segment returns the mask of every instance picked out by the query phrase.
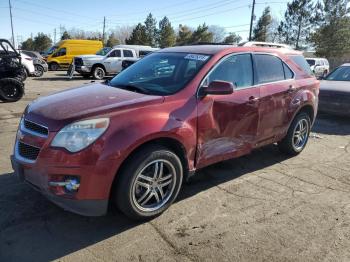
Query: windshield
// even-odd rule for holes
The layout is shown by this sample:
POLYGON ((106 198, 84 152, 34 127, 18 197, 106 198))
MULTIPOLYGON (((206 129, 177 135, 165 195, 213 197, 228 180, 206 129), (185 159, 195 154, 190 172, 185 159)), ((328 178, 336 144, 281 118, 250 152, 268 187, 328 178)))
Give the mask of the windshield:
POLYGON ((96 52, 96 55, 104 56, 113 48, 108 47, 104 47, 106 48, 103 48, 96 52))
POLYGON ((198 72, 209 59, 210 56, 206 55, 182 53, 152 53, 126 69, 111 80, 110 85, 116 87, 137 87, 137 90, 145 90, 148 94, 165 95, 174 94, 183 88, 198 72))
POLYGON ((53 46, 49 48, 44 52, 44 54, 48 55, 52 55, 50 54, 54 53, 54 51, 59 47, 57 46, 53 46))
POLYGON ((306 59, 308 63, 310 66, 314 66, 315 64, 315 60, 310 59, 306 59))
POLYGON ((336 69, 331 73, 327 76, 326 80, 337 81, 350 81, 350 66, 343 66, 336 69))

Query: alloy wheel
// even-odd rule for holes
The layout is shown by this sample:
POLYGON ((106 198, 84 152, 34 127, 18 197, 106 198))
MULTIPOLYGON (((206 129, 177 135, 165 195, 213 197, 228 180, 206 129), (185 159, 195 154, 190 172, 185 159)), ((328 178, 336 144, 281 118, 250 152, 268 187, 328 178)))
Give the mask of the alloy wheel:
POLYGON ((159 159, 151 162, 146 165, 137 175, 134 181, 132 188, 132 200, 135 206, 140 210, 146 212, 151 212, 159 209, 167 203, 171 197, 174 191, 176 183, 176 170, 172 163, 164 159, 159 159))
POLYGON ((293 134, 293 147, 294 147, 296 151, 298 151, 302 150, 306 143, 308 138, 309 132, 309 124, 307 120, 308 119, 302 118, 296 125, 293 134))

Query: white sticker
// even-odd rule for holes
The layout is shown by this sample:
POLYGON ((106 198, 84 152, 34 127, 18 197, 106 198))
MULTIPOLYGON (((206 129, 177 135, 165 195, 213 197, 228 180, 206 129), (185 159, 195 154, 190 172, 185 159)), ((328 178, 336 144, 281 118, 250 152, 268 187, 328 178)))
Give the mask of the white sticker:
POLYGON ((193 60, 203 61, 206 61, 209 57, 210 56, 195 54, 188 54, 183 58, 193 60))

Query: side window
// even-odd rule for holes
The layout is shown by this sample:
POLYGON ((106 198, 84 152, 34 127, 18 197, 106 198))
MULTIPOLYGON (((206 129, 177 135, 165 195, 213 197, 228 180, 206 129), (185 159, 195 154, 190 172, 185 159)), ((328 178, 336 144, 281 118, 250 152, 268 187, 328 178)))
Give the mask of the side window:
POLYGON ((133 57, 133 54, 131 50, 123 50, 123 56, 126 57, 133 57))
POLYGON ((283 66, 285 77, 285 79, 292 79, 294 76, 294 74, 288 66, 284 63, 283 62, 283 66))
POLYGON ((115 50, 110 53, 108 57, 121 57, 121 52, 118 48, 118 50, 115 50))
POLYGON ((258 82, 260 84, 272 82, 280 81, 285 79, 284 71, 282 62, 279 58, 272 55, 259 54, 254 56, 255 61, 256 65, 258 82))
POLYGON ((66 55, 66 48, 62 48, 58 50, 53 56, 53 57, 57 57, 66 55))
POLYGON ((244 87, 253 86, 253 68, 251 56, 250 54, 242 54, 240 55, 232 55, 226 58, 211 72, 206 81, 208 84, 213 81, 218 80, 230 82, 234 84, 238 89, 244 87))

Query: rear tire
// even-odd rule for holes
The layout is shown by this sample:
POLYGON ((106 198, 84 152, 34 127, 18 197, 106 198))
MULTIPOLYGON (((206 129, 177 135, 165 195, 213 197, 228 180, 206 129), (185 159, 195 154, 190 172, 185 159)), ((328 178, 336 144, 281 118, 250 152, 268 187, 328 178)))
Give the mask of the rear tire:
POLYGON ((292 122, 288 130, 287 134, 278 144, 280 151, 289 155, 296 155, 302 152, 306 145, 307 144, 311 127, 311 121, 309 115, 303 112, 297 115, 292 122))
POLYGON ((104 68, 100 67, 101 66, 98 66, 94 67, 92 74, 94 79, 99 80, 103 80, 103 78, 104 78, 106 74, 104 68))
POLYGON ((20 81, 18 79, 12 78, 2 78, 4 79, 0 79, 0 100, 7 102, 15 102, 19 100, 23 97, 24 93, 24 84, 20 81))
POLYGON ((144 220, 154 218, 163 212, 173 203, 177 196, 181 187, 183 175, 183 166, 178 156, 173 152, 163 146, 151 145, 139 151, 131 157, 118 174, 117 181, 116 190, 113 195, 113 199, 119 209, 130 218, 134 220, 144 220))

